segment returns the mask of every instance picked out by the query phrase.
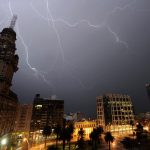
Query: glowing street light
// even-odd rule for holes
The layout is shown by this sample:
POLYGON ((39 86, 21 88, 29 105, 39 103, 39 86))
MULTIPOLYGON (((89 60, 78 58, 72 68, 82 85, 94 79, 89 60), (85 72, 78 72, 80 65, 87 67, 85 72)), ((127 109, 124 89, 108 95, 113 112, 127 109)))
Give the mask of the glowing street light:
POLYGON ((23 142, 26 142, 27 140, 27 138, 25 138, 24 137, 23 142))
POLYGON ((7 139, 5 138, 1 140, 1 145, 6 145, 7 143, 7 139))
POLYGON ((115 141, 114 143, 113 141, 112 146, 115 147, 116 145, 115 141))
POLYGON ((27 146, 29 150, 29 143, 27 138, 23 138, 23 142, 27 142, 27 146))

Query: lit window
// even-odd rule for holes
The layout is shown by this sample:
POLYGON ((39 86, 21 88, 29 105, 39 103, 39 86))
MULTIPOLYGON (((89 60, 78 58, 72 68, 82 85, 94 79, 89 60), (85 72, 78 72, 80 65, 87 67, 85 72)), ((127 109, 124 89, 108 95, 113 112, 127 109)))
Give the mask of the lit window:
POLYGON ((42 108, 42 105, 36 105, 35 108, 40 109, 42 108))

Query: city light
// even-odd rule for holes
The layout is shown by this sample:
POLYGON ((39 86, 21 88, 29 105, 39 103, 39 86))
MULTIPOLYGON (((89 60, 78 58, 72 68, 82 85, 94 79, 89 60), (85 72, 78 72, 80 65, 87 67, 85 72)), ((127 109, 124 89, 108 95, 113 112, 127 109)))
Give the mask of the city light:
POLYGON ((112 146, 115 147, 116 145, 115 141, 114 143, 113 141, 112 146))
POLYGON ((24 137, 23 142, 26 142, 27 140, 27 138, 25 138, 24 137))
POLYGON ((7 143, 7 139, 6 138, 1 140, 1 145, 6 145, 7 143))
POLYGON ((147 131, 149 131, 149 127, 147 126, 146 125, 143 129, 147 131))

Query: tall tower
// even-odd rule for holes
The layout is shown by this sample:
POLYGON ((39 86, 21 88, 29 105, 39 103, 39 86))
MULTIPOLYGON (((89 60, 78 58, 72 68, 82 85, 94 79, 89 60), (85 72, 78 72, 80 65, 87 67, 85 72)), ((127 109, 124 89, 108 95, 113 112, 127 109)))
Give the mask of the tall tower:
POLYGON ((18 55, 15 54, 16 48, 16 43, 15 45, 16 38, 16 34, 13 28, 14 28, 15 23, 17 18, 18 17, 14 16, 11 22, 11 23, 10 27, 6 28, 3 29, 0 33, 0 121, 0 136, 10 133, 12 131, 13 131, 15 120, 16 115, 16 111, 18 100, 17 96, 14 92, 10 90, 12 83, 13 74, 18 70, 18 66, 17 68, 19 58, 18 55))
POLYGON ((14 24, 14 20, 16 17, 14 16, 12 20, 11 25, 9 28, 4 28, 0 34, 0 92, 7 94, 9 93, 9 90, 11 85, 13 74, 18 70, 17 66, 19 57, 17 56, 19 55, 15 55, 16 47, 15 40, 16 42, 16 34, 14 30, 13 31, 14 24))

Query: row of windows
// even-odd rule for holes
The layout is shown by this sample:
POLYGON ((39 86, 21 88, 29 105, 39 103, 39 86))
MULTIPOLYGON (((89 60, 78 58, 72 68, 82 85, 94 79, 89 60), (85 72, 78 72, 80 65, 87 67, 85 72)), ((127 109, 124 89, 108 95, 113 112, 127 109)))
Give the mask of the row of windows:
POLYGON ((97 113, 104 113, 104 111, 100 109, 97 109, 97 113))
MULTIPOLYGON (((119 108, 126 108, 124 109, 128 108, 132 108, 132 104, 130 103, 122 104, 124 103, 109 103, 108 107, 109 106, 113 107, 111 108, 116 108, 114 107, 119 108)), ((103 108, 103 104, 102 103, 98 103, 97 105, 98 109, 101 108, 102 109, 103 108)))
POLYGON ((112 107, 112 110, 118 110, 123 111, 128 110, 132 110, 132 107, 112 107))
MULTIPOLYGON (((108 100, 111 101, 116 101, 129 102, 131 101, 130 97, 108 97, 108 100)), ((99 98, 98 100, 97 98, 97 102, 102 102, 103 100, 103 98, 99 98)))
POLYGON ((132 115, 134 113, 130 112, 126 112, 118 111, 114 111, 113 110, 112 115, 132 115))
POLYGON ((76 125, 76 128, 91 128, 89 127, 93 128, 97 125, 95 124, 90 124, 86 125, 76 125))
POLYGON ((98 119, 103 120, 103 116, 98 116, 98 119))
POLYGON ((97 112, 98 115, 103 115, 103 112, 97 112))
POLYGON ((128 117, 120 116, 116 116, 111 118, 114 120, 132 120, 134 118, 132 117, 128 117))

